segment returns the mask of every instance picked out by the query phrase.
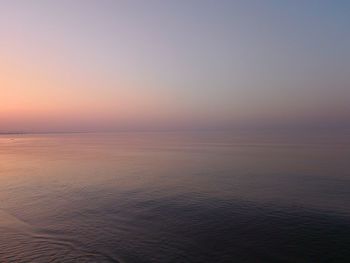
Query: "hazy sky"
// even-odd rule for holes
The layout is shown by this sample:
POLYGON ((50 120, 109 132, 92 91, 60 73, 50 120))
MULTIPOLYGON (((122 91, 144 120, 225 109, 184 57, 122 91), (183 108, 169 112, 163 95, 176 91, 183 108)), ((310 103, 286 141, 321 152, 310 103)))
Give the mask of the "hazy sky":
POLYGON ((314 127, 350 127, 350 1, 327 0, 259 1, 190 0, 156 1, 58 0, 35 1, 0 0, 0 131, 24 131, 146 129, 273 127, 309 128, 314 127))

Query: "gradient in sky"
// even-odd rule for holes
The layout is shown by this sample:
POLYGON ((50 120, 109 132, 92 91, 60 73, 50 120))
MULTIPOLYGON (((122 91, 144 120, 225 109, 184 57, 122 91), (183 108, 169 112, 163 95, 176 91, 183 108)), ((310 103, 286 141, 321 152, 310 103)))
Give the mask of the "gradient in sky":
POLYGON ((58 1, 0 0, 0 131, 56 131, 145 129, 222 128, 253 127, 294 127, 301 128, 322 127, 350 128, 350 1, 246 1, 153 1, 80 1, 62 0, 58 1))

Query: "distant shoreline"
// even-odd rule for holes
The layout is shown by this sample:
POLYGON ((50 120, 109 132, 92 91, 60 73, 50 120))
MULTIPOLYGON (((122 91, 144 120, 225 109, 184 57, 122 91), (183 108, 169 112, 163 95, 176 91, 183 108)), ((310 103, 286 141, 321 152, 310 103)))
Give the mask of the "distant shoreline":
POLYGON ((22 135, 39 134, 57 134, 74 133, 91 133, 93 132, 76 131, 69 131, 65 132, 67 131, 62 132, 57 131, 53 132, 0 132, 0 135, 22 135))

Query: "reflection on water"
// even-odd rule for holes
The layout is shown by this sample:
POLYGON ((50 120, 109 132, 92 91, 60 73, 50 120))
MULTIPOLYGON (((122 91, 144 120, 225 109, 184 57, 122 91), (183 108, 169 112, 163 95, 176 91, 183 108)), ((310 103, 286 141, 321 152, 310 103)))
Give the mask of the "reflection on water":
POLYGON ((349 141, 321 138, 300 138, 296 139, 241 136, 218 133, 133 133, 112 134, 4 135, 0 137, 0 262, 350 262, 350 168, 349 164, 350 148, 349 141))

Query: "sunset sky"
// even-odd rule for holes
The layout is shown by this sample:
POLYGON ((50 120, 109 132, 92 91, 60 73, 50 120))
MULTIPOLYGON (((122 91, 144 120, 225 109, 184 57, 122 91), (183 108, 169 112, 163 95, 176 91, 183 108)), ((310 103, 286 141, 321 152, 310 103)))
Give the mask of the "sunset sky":
POLYGON ((34 1, 0 0, 0 132, 15 131, 82 131, 172 129, 273 128, 309 129, 313 127, 330 127, 341 129, 350 127, 350 1, 312 1, 246 1, 199 1, 186 0, 180 1, 92 1, 86 0, 34 1))

